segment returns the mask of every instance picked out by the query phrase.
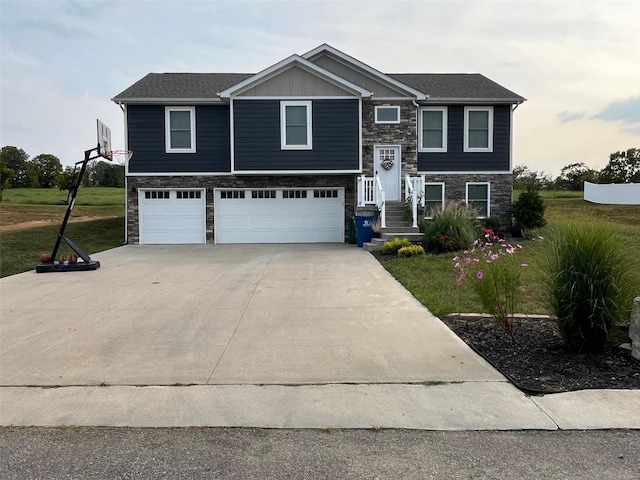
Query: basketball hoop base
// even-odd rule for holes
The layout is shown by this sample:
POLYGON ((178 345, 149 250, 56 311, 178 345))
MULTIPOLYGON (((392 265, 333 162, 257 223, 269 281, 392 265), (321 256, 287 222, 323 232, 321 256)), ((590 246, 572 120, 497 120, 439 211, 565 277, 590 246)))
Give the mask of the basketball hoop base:
POLYGON ((100 261, 89 261, 91 262, 63 263, 41 263, 36 266, 36 272, 39 273, 54 272, 77 271, 84 271, 95 270, 100 267, 100 261))

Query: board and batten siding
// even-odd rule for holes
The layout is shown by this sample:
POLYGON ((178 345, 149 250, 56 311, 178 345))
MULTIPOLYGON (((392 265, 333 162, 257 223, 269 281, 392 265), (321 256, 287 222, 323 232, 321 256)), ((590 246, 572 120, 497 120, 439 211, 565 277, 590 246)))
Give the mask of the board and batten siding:
POLYGON ((166 153, 165 142, 165 105, 127 105, 127 115, 128 149, 135 153, 129 163, 129 172, 133 174, 139 173, 194 172, 206 173, 211 172, 231 172, 230 154, 230 135, 229 106, 196 105, 196 153, 166 153))
POLYGON ((236 99, 233 106, 234 116, 234 171, 304 171, 359 170, 359 110, 358 99, 325 99, 312 101, 312 150, 281 150, 280 114, 280 100, 242 100, 236 99))
POLYGON ((418 152, 418 172, 454 172, 477 171, 506 172, 510 171, 510 105, 501 105, 493 106, 494 112, 493 141, 493 152, 464 152, 464 106, 460 105, 449 106, 448 107, 448 129, 447 152, 438 153, 426 152, 418 152))

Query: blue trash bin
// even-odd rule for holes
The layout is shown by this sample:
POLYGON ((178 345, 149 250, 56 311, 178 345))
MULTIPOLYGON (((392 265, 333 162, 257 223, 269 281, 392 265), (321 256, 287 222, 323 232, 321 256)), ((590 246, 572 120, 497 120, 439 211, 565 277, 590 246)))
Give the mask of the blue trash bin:
POLYGON ((357 246, 362 247, 364 242, 370 242, 373 236, 373 231, 372 226, 375 216, 356 216, 355 218, 356 232, 357 246))

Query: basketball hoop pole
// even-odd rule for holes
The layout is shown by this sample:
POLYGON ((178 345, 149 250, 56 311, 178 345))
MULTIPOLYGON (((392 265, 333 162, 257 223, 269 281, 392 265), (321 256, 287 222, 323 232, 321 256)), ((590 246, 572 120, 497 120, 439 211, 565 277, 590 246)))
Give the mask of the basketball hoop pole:
POLYGON ((97 269, 100 265, 99 261, 94 261, 79 247, 64 235, 69 219, 75 204, 75 200, 87 167, 88 162, 97 158, 104 158, 100 153, 100 144, 95 148, 84 151, 84 160, 75 163, 76 168, 80 164, 80 170, 73 186, 72 187, 67 200, 67 209, 52 252, 49 263, 41 263, 36 266, 36 272, 40 273, 47 272, 68 271, 91 270, 97 269), (64 240, 83 262, 65 264, 64 262, 54 263, 62 240, 64 240), (92 156, 93 151, 98 154, 92 156))

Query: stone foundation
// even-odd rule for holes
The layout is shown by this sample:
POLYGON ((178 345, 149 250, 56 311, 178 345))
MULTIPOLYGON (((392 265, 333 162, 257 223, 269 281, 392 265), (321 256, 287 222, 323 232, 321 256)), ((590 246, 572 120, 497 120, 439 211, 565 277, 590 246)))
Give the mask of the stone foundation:
POLYGON ((139 238, 138 189, 169 188, 204 188, 206 192, 206 235, 207 243, 213 243, 214 221, 214 188, 283 188, 316 187, 343 187, 345 191, 345 239, 348 239, 348 231, 351 219, 356 207, 356 180, 355 175, 263 176, 240 176, 228 175, 224 176, 137 176, 127 177, 127 243, 132 244, 139 244, 139 238))
POLYGON ((441 182, 445 183, 445 204, 452 202, 465 203, 466 199, 466 182, 490 182, 490 216, 499 218, 504 228, 511 226, 511 220, 509 211, 513 197, 513 177, 511 173, 501 174, 469 174, 462 173, 458 174, 429 174, 425 176, 425 182, 441 182))

